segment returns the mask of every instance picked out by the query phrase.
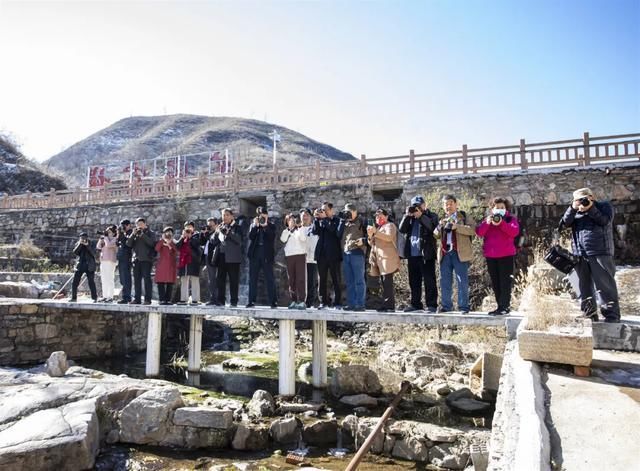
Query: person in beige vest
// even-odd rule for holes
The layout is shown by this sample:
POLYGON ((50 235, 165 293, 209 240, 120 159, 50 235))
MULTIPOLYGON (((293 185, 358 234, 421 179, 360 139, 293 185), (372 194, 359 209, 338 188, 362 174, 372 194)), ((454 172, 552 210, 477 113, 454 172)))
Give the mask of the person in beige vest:
POLYGON ((438 312, 448 312, 453 310, 452 296, 453 286, 453 274, 455 273, 458 292, 458 310, 464 314, 469 313, 469 291, 468 270, 473 256, 472 239, 475 235, 475 221, 463 211, 459 210, 457 200, 454 195, 446 195, 443 199, 443 206, 445 213, 445 217, 441 219, 438 226, 434 231, 434 237, 439 240, 437 252, 440 270, 441 306, 438 312))
POLYGON ((391 312, 395 311, 395 302, 393 276, 398 270, 400 266, 400 259, 397 248, 397 229, 394 223, 388 220, 389 213, 383 208, 377 210, 375 220, 376 226, 367 226, 368 241, 371 248, 369 261, 371 266, 370 271, 371 276, 379 276, 383 289, 383 306, 377 310, 380 312, 391 312))

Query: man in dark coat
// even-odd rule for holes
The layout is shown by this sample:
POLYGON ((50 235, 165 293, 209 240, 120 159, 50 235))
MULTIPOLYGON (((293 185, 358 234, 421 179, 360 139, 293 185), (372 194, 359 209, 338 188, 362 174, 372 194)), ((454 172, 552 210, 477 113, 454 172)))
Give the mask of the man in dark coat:
POLYGON ((132 282, 131 278, 132 258, 132 250, 126 243, 128 238, 132 232, 132 225, 128 219, 124 219, 120 223, 117 234, 117 257, 119 278, 122 288, 119 304, 128 304, 131 300, 131 294, 132 282))
POLYGON ((425 301, 428 312, 436 313, 438 303, 438 295, 435 269, 437 256, 435 239, 432 233, 439 223, 437 214, 429 210, 423 197, 418 195, 412 198, 411 205, 407 208, 399 226, 399 232, 405 236, 404 252, 398 255, 407 259, 409 280, 411 292, 411 302, 403 311, 410 312, 423 309, 422 296, 422 287, 424 282, 425 294, 425 301))
POLYGON ((341 243, 342 235, 339 230, 340 220, 333 213, 333 204, 329 202, 324 202, 322 206, 314 212, 315 219, 312 233, 319 236, 315 252, 315 257, 318 267, 321 304, 319 305, 319 309, 330 306, 331 302, 328 292, 328 275, 331 274, 334 290, 334 297, 333 304, 335 308, 341 309, 341 295, 340 276, 342 256, 342 248, 341 243))
POLYGON ((219 246, 217 258, 218 271, 217 275, 218 285, 218 305, 224 305, 226 296, 226 280, 229 279, 230 303, 231 307, 236 307, 238 302, 240 271, 240 267, 243 255, 243 238, 242 229, 235 219, 233 211, 229 208, 225 208, 222 213, 223 215, 223 222, 218 227, 215 235, 219 246))
POLYGON ((144 218, 138 218, 136 221, 136 228, 128 238, 126 244, 133 250, 133 270, 135 298, 130 304, 141 304, 142 292, 142 285, 144 280, 145 304, 150 305, 152 298, 152 281, 151 272, 153 261, 155 257, 155 235, 147 226, 144 218))
POLYGON ((267 208, 262 207, 258 207, 256 211, 257 215, 250 227, 249 234, 249 246, 247 255, 249 260, 249 297, 247 307, 254 307, 257 297, 257 287, 260 271, 264 272, 269 301, 272 308, 277 308, 277 303, 275 281, 273 271, 274 255, 274 245, 276 234, 275 225, 269 220, 267 208))
POLYGON ((620 323, 620 314, 618 294, 615 278, 613 231, 612 227, 614 212, 610 203, 596 201, 592 191, 586 187, 573 192, 573 203, 566 211, 561 220, 561 224, 572 229, 572 247, 574 255, 578 256, 579 260, 575 269, 579 279, 579 297, 581 301, 581 309, 586 317, 590 318, 594 321, 598 321, 597 305, 599 305, 605 322, 610 323, 620 323))
POLYGON ((93 302, 97 302, 97 292, 94 277, 96 269, 96 253, 92 243, 89 241, 87 232, 82 232, 78 241, 74 247, 73 252, 77 259, 74 276, 72 283, 72 293, 71 298, 67 301, 72 302, 77 302, 77 291, 83 274, 86 275, 93 302))
POLYGON ((200 284, 201 258, 202 254, 200 234, 195 232, 195 222, 189 221, 184 223, 184 228, 181 237, 176 243, 179 255, 179 260, 178 265, 181 288, 180 304, 187 304, 189 295, 189 288, 191 288, 191 304, 196 305, 200 303, 200 284))
POLYGON ((219 242, 216 233, 220 221, 214 217, 207 218, 207 229, 201 233, 200 243, 204 245, 203 254, 203 260, 207 270, 208 278, 209 300, 206 305, 216 305, 218 296, 217 283, 217 273, 218 257, 215 252, 219 251, 219 242))

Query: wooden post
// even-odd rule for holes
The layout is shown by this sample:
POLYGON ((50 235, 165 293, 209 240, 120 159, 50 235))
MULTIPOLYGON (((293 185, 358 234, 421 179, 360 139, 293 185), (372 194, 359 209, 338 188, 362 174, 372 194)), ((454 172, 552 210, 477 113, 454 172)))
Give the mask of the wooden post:
POLYGON ((589 166, 590 164, 590 157, 589 136, 589 132, 584 132, 583 137, 583 146, 584 144, 583 152, 584 166, 589 166))
POLYGON ((468 160, 467 162, 468 156, 468 148, 466 144, 464 144, 462 149, 463 169, 463 174, 467 174, 468 172, 468 160))
POLYGON ((160 373, 161 334, 162 322, 162 314, 158 312, 148 312, 148 325, 145 373, 147 377, 157 377, 160 373))
POLYGON ((291 396, 295 395, 295 320, 283 319, 279 321, 279 394, 283 396, 291 396))
POLYGON ((188 359, 188 371, 196 373, 200 371, 202 336, 204 315, 191 315, 190 320, 189 342, 188 359))
POLYGON ((528 168, 528 163, 526 157, 526 148, 525 139, 520 139, 520 149, 521 169, 527 170, 526 169, 528 168))
POLYGON ((409 153, 410 177, 410 178, 414 178, 415 174, 415 167, 414 169, 415 163, 415 153, 413 149, 411 149, 409 153))
POLYGON ((327 320, 312 320, 312 383, 315 388, 323 388, 327 386, 327 320))

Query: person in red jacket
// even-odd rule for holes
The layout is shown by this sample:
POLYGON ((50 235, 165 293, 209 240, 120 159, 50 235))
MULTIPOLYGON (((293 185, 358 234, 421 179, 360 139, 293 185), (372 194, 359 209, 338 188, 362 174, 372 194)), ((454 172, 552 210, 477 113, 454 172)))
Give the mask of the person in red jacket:
POLYGON ((483 251, 486 261, 498 307, 496 310, 489 312, 489 315, 504 315, 510 313, 510 303, 514 271, 514 263, 516 252, 515 239, 520 231, 517 218, 510 214, 511 204, 506 198, 497 197, 493 200, 489 216, 476 228, 476 234, 480 237, 484 238, 483 251))
POLYGON ((176 281, 177 273, 177 257, 178 251, 173 239, 174 231, 172 227, 164 227, 162 238, 156 244, 155 249, 158 254, 158 258, 155 275, 155 281, 158 285, 159 301, 159 305, 167 305, 171 304, 172 289, 176 281))

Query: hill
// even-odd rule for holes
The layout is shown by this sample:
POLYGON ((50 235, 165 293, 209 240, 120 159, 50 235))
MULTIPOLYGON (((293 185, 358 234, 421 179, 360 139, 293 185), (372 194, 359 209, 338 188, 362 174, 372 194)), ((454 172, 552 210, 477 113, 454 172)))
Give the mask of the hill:
POLYGON ((17 146, 8 136, 0 134, 0 194, 7 194, 11 195, 24 193, 28 191, 35 192, 45 192, 53 188, 57 190, 66 189, 66 185, 61 179, 47 175, 40 165, 24 156, 20 151, 17 146))
MULTIPOLYGON (((239 171, 272 167, 272 139, 268 136, 275 128, 281 137, 277 147, 279 166, 309 164, 318 159, 322 161, 341 161, 355 159, 352 155, 283 127, 256 120, 226 117, 212 117, 180 114, 178 115, 125 118, 73 145, 67 149, 45 161, 45 165, 64 176, 70 186, 82 186, 86 184, 87 167, 93 165, 107 167, 107 177, 113 179, 125 175, 128 162, 169 156, 198 154, 189 157, 189 174, 195 174, 199 171, 208 172, 209 155, 213 152, 228 149, 239 171)), ((155 171, 164 172, 163 160, 157 163, 162 168, 155 171)))

